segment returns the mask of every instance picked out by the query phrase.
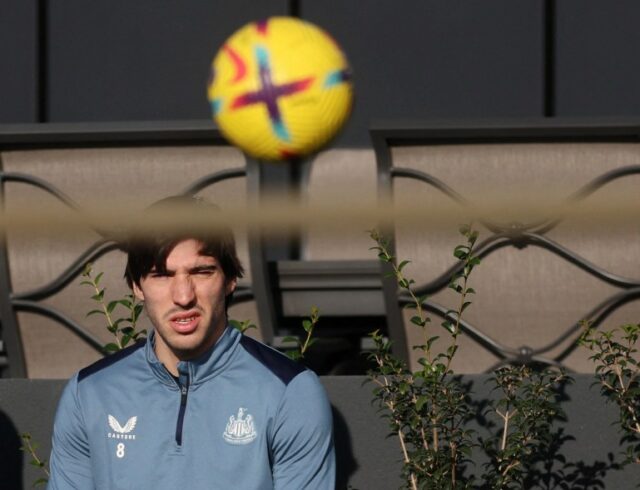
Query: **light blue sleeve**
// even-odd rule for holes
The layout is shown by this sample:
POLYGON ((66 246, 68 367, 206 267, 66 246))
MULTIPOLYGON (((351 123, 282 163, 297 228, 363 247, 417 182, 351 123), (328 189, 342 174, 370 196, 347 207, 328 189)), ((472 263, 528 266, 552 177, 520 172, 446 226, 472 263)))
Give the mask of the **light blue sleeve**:
POLYGON ((310 371, 306 371, 296 376, 288 385, 277 416, 272 445, 272 467, 274 490, 334 490, 336 477, 331 408, 324 388, 314 373, 310 371))
POLYGON ((79 405, 77 394, 77 374, 69 382, 65 388, 58 406, 55 418, 52 441, 52 451, 50 459, 50 475, 47 490, 87 490, 95 488, 91 468, 89 445, 82 415, 79 405))

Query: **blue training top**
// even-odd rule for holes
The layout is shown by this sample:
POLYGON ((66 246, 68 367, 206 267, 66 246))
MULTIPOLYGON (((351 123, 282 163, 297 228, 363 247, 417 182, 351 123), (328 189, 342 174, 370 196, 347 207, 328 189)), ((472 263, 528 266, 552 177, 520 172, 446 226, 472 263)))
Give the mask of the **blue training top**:
POLYGON ((174 378, 158 360, 153 347, 153 331, 147 340, 103 359, 82 370, 69 381, 62 395, 55 420, 48 490, 77 489, 217 489, 266 490, 335 489, 335 456, 333 443, 331 410, 325 391, 314 373, 276 351, 228 327, 215 346, 199 359, 178 363, 179 378, 174 378))

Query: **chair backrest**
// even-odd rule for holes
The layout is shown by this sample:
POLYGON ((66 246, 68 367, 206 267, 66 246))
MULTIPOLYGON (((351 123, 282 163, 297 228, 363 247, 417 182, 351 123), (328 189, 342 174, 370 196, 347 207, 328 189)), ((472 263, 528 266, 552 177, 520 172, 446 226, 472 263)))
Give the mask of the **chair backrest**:
MULTIPOLYGON (((640 146, 638 125, 593 125, 556 122, 510 123, 382 124, 372 130, 377 158, 381 196, 390 197, 401 207, 407 206, 429 218, 430 209, 443 209, 455 202, 473 209, 496 200, 513 208, 510 222, 491 223, 492 217, 474 224, 481 234, 477 251, 483 262, 471 273, 470 284, 478 293, 467 298, 473 302, 463 315, 463 333, 454 365, 458 372, 481 372, 510 361, 561 365, 580 371, 590 369, 587 350, 576 348, 576 340, 581 332, 580 320, 591 320, 603 329, 635 321, 640 317, 640 259, 637 253, 640 237, 637 221, 595 218, 589 227, 577 215, 563 217, 551 214, 549 219, 534 224, 519 204, 561 205, 569 201, 581 203, 583 210, 611 209, 612 201, 627 207, 638 203, 640 184, 640 146)), ((437 320, 449 309, 456 310, 460 297, 446 286, 457 262, 452 253, 455 246, 464 242, 455 222, 441 230, 413 223, 409 225, 398 224, 386 230, 391 236, 397 260, 412 260, 403 272, 416 280, 417 290, 428 295, 425 305, 435 317, 431 324, 432 334, 444 336, 437 320)), ((415 363, 419 354, 410 347, 424 342, 417 329, 406 320, 412 312, 401 311, 397 285, 391 277, 384 284, 390 334, 398 354, 415 363)))
MULTIPOLYGON (((4 208, 8 215, 27 211, 58 212, 62 216, 77 217, 77 209, 105 208, 112 204, 114 208, 136 211, 163 197, 183 193, 200 195, 226 209, 241 209, 247 202, 247 164, 242 153, 226 144, 216 129, 206 123, 187 127, 114 127, 101 125, 85 127, 5 132, 0 143, 0 182, 4 208)), ((85 316, 98 306, 90 297, 96 292, 81 283, 85 263, 92 262, 94 273, 105 272, 101 282, 107 299, 119 299, 130 292, 123 279, 125 256, 96 223, 99 229, 84 228, 53 234, 49 231, 9 229, 1 238, 0 269, 0 304, 2 316, 0 331, 8 364, 5 374, 13 377, 54 378, 66 377, 102 355, 101 347, 111 339, 102 315, 85 316)), ((259 324, 254 304, 241 301, 252 299, 248 241, 246 229, 234 229, 240 258, 245 265, 246 275, 240 282, 238 302, 231 307, 229 316, 241 320, 249 319, 259 324)))

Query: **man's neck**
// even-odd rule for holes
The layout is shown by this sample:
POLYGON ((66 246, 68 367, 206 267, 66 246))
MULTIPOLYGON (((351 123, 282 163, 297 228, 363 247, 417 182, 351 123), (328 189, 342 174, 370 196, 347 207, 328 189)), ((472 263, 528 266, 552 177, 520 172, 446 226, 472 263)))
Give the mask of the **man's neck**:
POLYGON ((217 332, 215 336, 200 349, 196 351, 187 353, 177 352, 171 349, 156 333, 154 345, 154 350, 159 361, 165 366, 169 373, 176 377, 179 376, 178 367, 178 363, 182 361, 188 361, 197 358, 201 356, 211 349, 213 349, 215 345, 224 332, 226 327, 217 332))

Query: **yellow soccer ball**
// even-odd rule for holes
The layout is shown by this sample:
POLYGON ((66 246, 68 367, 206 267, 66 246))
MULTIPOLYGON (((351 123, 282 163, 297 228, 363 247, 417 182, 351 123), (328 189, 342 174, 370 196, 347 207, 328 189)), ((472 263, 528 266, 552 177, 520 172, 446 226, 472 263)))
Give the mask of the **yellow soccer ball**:
POLYGON ((346 57, 334 39, 316 25, 291 17, 272 17, 265 20, 247 24, 234 33, 222 46, 213 60, 208 88, 208 96, 214 119, 222 132, 229 141, 253 157, 265 160, 284 160, 303 156, 318 150, 333 138, 349 117, 353 101, 353 88, 350 69, 346 57))

